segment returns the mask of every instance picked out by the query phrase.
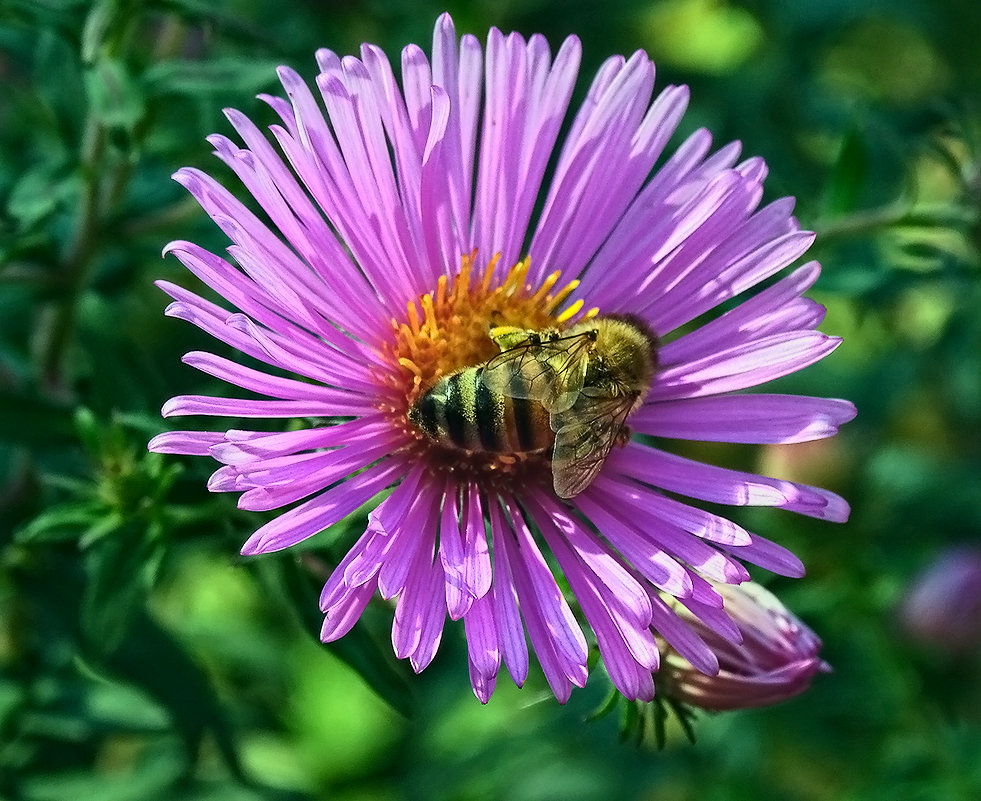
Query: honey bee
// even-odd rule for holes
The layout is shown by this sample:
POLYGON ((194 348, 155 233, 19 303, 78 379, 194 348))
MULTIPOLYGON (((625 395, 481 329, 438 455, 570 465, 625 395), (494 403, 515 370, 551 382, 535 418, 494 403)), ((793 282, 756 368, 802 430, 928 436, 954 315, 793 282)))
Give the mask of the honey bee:
POLYGON ((459 451, 517 455, 550 454, 554 490, 560 498, 573 498, 594 481, 615 443, 623 446, 630 437, 625 420, 644 403, 657 365, 657 337, 641 319, 628 315, 605 315, 583 322, 563 331, 556 329, 530 330, 507 326, 494 326, 488 334, 502 351, 483 364, 467 367, 444 376, 416 400, 408 412, 408 419, 417 429, 442 446, 459 451))

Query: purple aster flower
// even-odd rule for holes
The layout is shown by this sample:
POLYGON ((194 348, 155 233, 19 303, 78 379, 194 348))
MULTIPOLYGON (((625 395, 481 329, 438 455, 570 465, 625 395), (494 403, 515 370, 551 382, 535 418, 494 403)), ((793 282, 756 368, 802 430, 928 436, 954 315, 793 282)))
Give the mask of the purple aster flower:
MULTIPOLYGON (((746 443, 790 443, 830 436, 855 413, 848 401, 740 391, 801 369, 831 353, 840 340, 815 331, 824 308, 802 296, 820 273, 813 262, 743 297, 799 258, 814 238, 793 219, 791 198, 760 207, 766 164, 756 157, 740 161, 737 142, 712 152, 710 133, 699 129, 667 157, 663 152, 687 105, 688 89, 671 85, 654 95, 655 68, 644 52, 604 62, 562 141, 558 140, 579 68, 580 42, 570 36, 553 56, 545 39, 490 31, 485 51, 474 36, 458 38, 447 14, 436 23, 431 61, 416 45, 402 52, 401 83, 380 48, 365 44, 360 59, 320 50, 315 90, 288 67, 279 71, 287 98, 263 97, 280 120, 265 133, 237 110, 226 113, 244 145, 217 134, 209 140, 262 209, 260 217, 199 169, 175 174, 229 238, 229 260, 183 240, 166 249, 235 308, 235 313, 165 281, 159 284, 174 300, 166 313, 193 323, 271 370, 196 351, 184 362, 264 398, 174 397, 163 414, 307 419, 299 431, 166 432, 150 442, 154 451, 212 456, 222 464, 208 484, 212 491, 239 491, 241 509, 270 510, 293 505, 247 539, 244 555, 280 550, 313 536, 374 499, 382 500, 322 591, 323 641, 333 641, 351 629, 374 594, 394 601, 394 652, 420 671, 435 657, 446 619, 463 620, 474 692, 482 702, 492 694, 502 662, 519 686, 529 673, 529 642, 555 695, 563 703, 587 678, 588 623, 615 686, 630 699, 651 699, 659 655, 655 631, 702 671, 718 671, 717 657, 690 622, 732 635, 717 584, 747 581, 746 561, 792 577, 804 574, 801 561, 780 546, 674 496, 725 504, 775 506, 834 522, 847 519, 847 503, 823 489, 706 465, 632 439, 629 435, 746 443), (539 359, 548 392, 490 391, 473 368, 534 352, 533 341, 580 354, 581 377, 557 383, 559 350, 539 359), (617 381, 590 321, 620 320, 634 338, 632 381, 617 381), (559 452, 579 484, 557 495, 559 452), (742 301, 715 317, 708 312, 736 297, 742 301), (578 610, 555 580, 561 570, 578 610), (588 410, 600 421, 594 429, 581 421, 588 410)), ((530 385, 533 363, 526 361, 510 381, 530 385)))
POLYGON ((660 675, 664 691, 675 700, 710 711, 718 711, 766 706, 794 697, 807 690, 816 672, 830 672, 829 666, 818 656, 822 643, 811 630, 787 610, 775 596, 758 584, 750 582, 739 585, 717 585, 717 590, 723 598, 728 619, 722 626, 713 626, 687 609, 679 610, 685 622, 698 633, 717 659, 719 668, 715 674, 708 674, 699 666, 695 666, 671 646, 666 645, 660 675))

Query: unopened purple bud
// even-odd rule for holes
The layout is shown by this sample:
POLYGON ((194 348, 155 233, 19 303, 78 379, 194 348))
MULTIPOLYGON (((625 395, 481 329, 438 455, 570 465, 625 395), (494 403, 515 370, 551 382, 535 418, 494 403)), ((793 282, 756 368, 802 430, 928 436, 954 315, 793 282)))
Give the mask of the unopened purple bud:
POLYGON ((659 677, 667 680, 665 690, 677 701, 711 711, 716 711, 767 706, 793 697, 807 690, 816 672, 830 672, 830 668, 819 656, 821 642, 814 632, 788 611, 772 593, 753 583, 738 585, 717 585, 716 589, 724 598, 726 611, 741 635, 741 642, 736 642, 710 629, 693 615, 688 621, 718 658, 719 670, 716 675, 707 675, 697 670, 674 650, 667 651, 659 677))
POLYGON ((952 651, 963 652, 981 646, 981 548, 957 547, 944 552, 913 581, 899 611, 901 624, 911 638, 926 644, 940 646, 952 651))

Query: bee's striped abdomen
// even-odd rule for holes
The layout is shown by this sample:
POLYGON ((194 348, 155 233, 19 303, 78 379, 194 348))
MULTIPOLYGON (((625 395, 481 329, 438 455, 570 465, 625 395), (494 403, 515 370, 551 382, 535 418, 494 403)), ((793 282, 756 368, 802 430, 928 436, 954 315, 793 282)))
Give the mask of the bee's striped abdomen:
POLYGON ((441 444, 465 450, 499 453, 518 453, 539 451, 551 448, 554 442, 548 413, 538 401, 511 397, 489 390, 480 378, 483 366, 468 368, 440 379, 427 393, 419 398, 409 411, 409 420, 428 436, 441 444))

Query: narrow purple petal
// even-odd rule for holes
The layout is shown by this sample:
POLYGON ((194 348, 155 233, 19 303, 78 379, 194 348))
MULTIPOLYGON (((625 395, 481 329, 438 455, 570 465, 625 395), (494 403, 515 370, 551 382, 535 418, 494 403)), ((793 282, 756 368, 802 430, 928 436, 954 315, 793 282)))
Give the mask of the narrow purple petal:
MULTIPOLYGON (((236 386, 271 397, 294 400, 318 400, 324 397, 330 397, 330 390, 321 385, 268 374, 261 371, 246 367, 230 360, 213 354, 193 350, 182 357, 182 361, 192 367, 236 386)), ((340 381, 345 388, 351 388, 347 382, 340 381)))
POLYGON ((854 405, 846 400, 789 395, 759 394, 688 398, 647 404, 630 419, 631 427, 643 433, 669 438, 756 444, 785 444, 810 441, 835 435, 841 425, 853 419, 856 413, 854 405))
POLYGON ((148 451, 159 453, 195 455, 204 456, 209 455, 211 447, 223 441, 224 434, 217 432, 183 431, 172 431, 159 434, 153 437, 148 444, 148 451))
POLYGON ((813 517, 841 522, 847 518, 847 504, 837 496, 825 490, 807 485, 717 467, 690 460, 636 443, 629 443, 627 447, 611 455, 607 468, 669 491, 712 502, 732 505, 775 506, 813 517))
POLYGON ((744 641, 743 633, 730 616, 729 609, 729 600, 721 607, 714 604, 710 605, 698 602, 692 599, 681 599, 680 602, 710 631, 715 633, 733 645, 733 650, 738 652, 742 650, 738 646, 744 641))
POLYGON ((519 565, 537 601, 536 606, 549 630, 552 642, 558 654, 571 665, 585 665, 587 653, 586 641, 533 536, 517 506, 512 502, 506 503, 517 539, 515 554, 518 562, 512 561, 512 569, 519 565))
MULTIPOLYGON (((369 549, 374 540, 380 536, 376 528, 369 524, 365 531, 358 540, 348 551, 330 575, 325 583, 320 596, 320 609, 324 612, 338 604, 350 589, 367 583, 376 575, 380 565, 379 561, 374 561, 374 571, 365 575, 362 580, 352 581, 349 577, 351 566, 363 558, 363 554, 369 549)), ((376 586, 377 582, 373 582, 372 587, 376 586)))
POLYGON ((439 608, 444 605, 442 593, 430 595, 427 591, 431 585, 434 565, 432 558, 434 554, 431 545, 418 548, 410 557, 405 584, 401 590, 396 606, 392 631, 392 642, 396 656, 401 659, 408 658, 425 646, 423 642, 425 623, 429 616, 431 607, 439 608))
POLYGON ((482 496, 476 483, 470 482, 467 489, 464 524, 464 539, 465 551, 463 564, 465 585, 469 594, 475 599, 484 597, 492 586, 492 570, 485 528, 482 496))
POLYGON ((812 331, 805 331, 773 335, 721 351, 693 362, 666 365, 659 373, 649 399, 656 402, 736 391, 768 382, 813 364, 831 353, 840 343, 841 339, 812 331))
POLYGON ((438 560, 431 564, 427 575, 422 576, 429 581, 421 588, 419 600, 420 608, 417 613, 420 630, 419 644, 410 657, 410 663, 417 674, 430 664, 436 653, 440 644, 446 615, 445 601, 441 592, 444 579, 441 565, 438 560))
POLYGON ((644 588, 615 556, 557 502, 543 494, 529 499, 529 507, 539 528, 543 533, 550 532, 552 536, 547 538, 553 553, 557 553, 559 546, 571 548, 580 562, 598 580, 613 602, 641 629, 650 625, 651 611, 648 594, 644 588))
POLYGON ((177 396, 170 399, 163 405, 161 413, 163 417, 195 415, 258 418, 330 417, 370 413, 374 406, 362 397, 341 391, 325 388, 325 400, 318 401, 266 400, 252 400, 191 395, 177 396))
MULTIPOLYGON (((434 541, 439 522, 439 503, 443 498, 440 488, 426 487, 413 497, 401 519, 395 519, 391 511, 386 509, 384 530, 392 540, 379 574, 379 589, 383 598, 390 599, 404 590, 412 579, 412 569, 424 569, 417 566, 422 550, 433 550, 428 540, 434 541)), ((409 491, 403 490, 399 496, 409 496, 409 491)), ((445 594, 445 588, 440 586, 440 595, 445 594)), ((432 561, 431 557, 425 560, 427 564, 432 561)))
POLYGON ((375 588, 373 584, 367 583, 359 586, 348 588, 348 592, 326 611, 325 619, 321 631, 321 641, 326 643, 337 640, 349 632, 358 620, 369 602, 374 592, 375 588))
MULTIPOLYGON (((339 349, 325 345, 322 337, 315 337, 298 329, 290 332, 288 336, 279 335, 261 327, 245 314, 231 314, 226 321, 226 325, 241 331, 251 338, 267 355, 267 362, 328 385, 341 386, 365 393, 377 392, 378 384, 366 375, 365 364, 373 366, 377 363, 375 358, 367 358, 359 365, 345 364, 348 356, 342 356, 343 346, 339 349)), ((351 351, 356 350, 352 342, 351 351)))
POLYGON ((248 489, 239 499, 238 508, 259 511, 266 511, 292 503, 332 485, 390 454, 390 447, 383 441, 377 443, 371 448, 342 448, 323 454, 317 454, 318 458, 297 466, 290 470, 269 471, 268 475, 261 471, 243 471, 239 474, 238 483, 240 489, 248 489))
MULTIPOLYGON (((568 542, 566 535, 568 526, 558 527, 548 511, 539 508, 536 522, 557 558, 597 638, 604 661, 616 686, 629 698, 647 697, 648 701, 653 694, 652 671, 658 664, 658 650, 650 631, 650 612, 640 622, 630 608, 630 602, 624 603, 582 557, 582 553, 568 542)), ((648 597, 646 605, 649 612, 651 608, 648 597)), ((639 583, 634 582, 639 590, 643 591, 639 583)))
POLYGON ((806 571, 804 565, 798 557, 785 548, 755 534, 751 534, 749 543, 742 545, 732 545, 726 546, 726 550, 734 556, 762 567, 776 574, 796 578, 804 577, 806 571))
POLYGON ((472 660, 468 660, 469 673, 472 687, 475 695, 482 704, 486 704, 489 700, 496 686, 497 675, 495 674, 489 676, 482 673, 472 660))
MULTIPOLYGON (((760 242, 753 250, 737 258, 741 242, 725 241, 714 251, 714 258, 706 259, 686 276, 686 280, 660 298, 655 297, 657 312, 651 317, 655 322, 655 330, 670 331, 692 320, 714 307, 738 295, 785 268, 802 255, 813 242, 814 236, 812 232, 794 230, 776 239, 770 238, 765 231, 756 232, 757 221, 754 216, 746 225, 747 232, 737 231, 731 239, 748 239, 753 233, 760 242)), ((770 225, 771 221, 766 217, 765 224, 770 225)))
POLYGON ((713 320, 662 346, 658 356, 666 363, 676 363, 701 358, 716 350, 773 333, 806 329, 816 327, 824 317, 824 308, 813 301, 801 297, 802 293, 811 287, 821 272, 817 262, 809 262, 781 280, 713 320))
POLYGON ((649 490, 641 487, 627 477, 620 477, 611 471, 606 471, 587 489, 588 497, 597 499, 609 511, 615 510, 622 521, 629 521, 635 533, 648 538, 653 544, 679 559, 691 565, 708 577, 724 582, 736 582, 748 580, 749 576, 744 567, 723 553, 711 543, 694 536, 679 525, 667 521, 652 508, 651 500, 662 497, 649 490))
POLYGON ((389 423, 377 414, 327 426, 273 433, 232 429, 225 432, 220 441, 210 448, 210 456, 225 464, 243 464, 262 458, 286 456, 307 451, 344 445, 351 446, 369 446, 381 439, 388 439, 391 435, 389 423))
POLYGON ((587 652, 585 639, 538 548, 515 502, 509 498, 505 502, 517 540, 511 544, 505 536, 500 541, 506 545, 506 554, 522 611, 532 643, 548 682, 560 703, 567 701, 573 686, 584 686, 587 676, 586 658, 587 652))
POLYGON ((264 362, 269 362, 268 356, 251 338, 227 324, 227 320, 230 315, 228 311, 215 304, 200 298, 187 290, 161 279, 154 284, 176 300, 165 309, 164 315, 189 322, 218 340, 230 345, 237 350, 264 362))
POLYGON ((489 507, 490 526, 494 545, 493 554, 493 581, 492 590, 493 612, 503 660, 514 682, 520 687, 528 677, 529 657, 525 635, 518 606, 517 595, 506 544, 515 537, 511 526, 505 519, 499 503, 491 503, 489 507))
POLYGON ((465 635, 467 640, 469 661, 471 666, 471 675, 479 675, 479 681, 471 681, 475 693, 482 703, 486 703, 493 688, 501 661, 501 653, 498 641, 498 635, 494 615, 494 603, 491 596, 487 595, 475 601, 464 618, 465 635))
POLYGON ((600 493, 584 493, 577 498, 577 505, 599 529, 603 535, 629 562, 640 574, 660 590, 676 597, 686 597, 692 594, 692 578, 687 569, 676 560, 652 543, 650 539, 639 534, 629 522, 620 518, 614 510, 608 509, 596 501, 600 493))
POLYGON ((448 614, 452 620, 458 620, 466 614, 472 604, 473 596, 466 591, 464 575, 464 548, 460 525, 460 508, 458 499, 459 489, 456 482, 451 480, 444 491, 443 504, 439 526, 439 555, 442 562, 445 576, 445 589, 448 614))
POLYGON ((717 657, 699 636, 658 596, 652 594, 651 599, 654 616, 653 621, 653 629, 698 670, 707 675, 716 675, 719 671, 719 663, 717 657))
POLYGON ((364 472, 304 502, 259 528, 249 539, 242 548, 243 555, 252 555, 279 550, 295 544, 329 527, 359 507, 395 481, 406 469, 393 459, 364 472))

